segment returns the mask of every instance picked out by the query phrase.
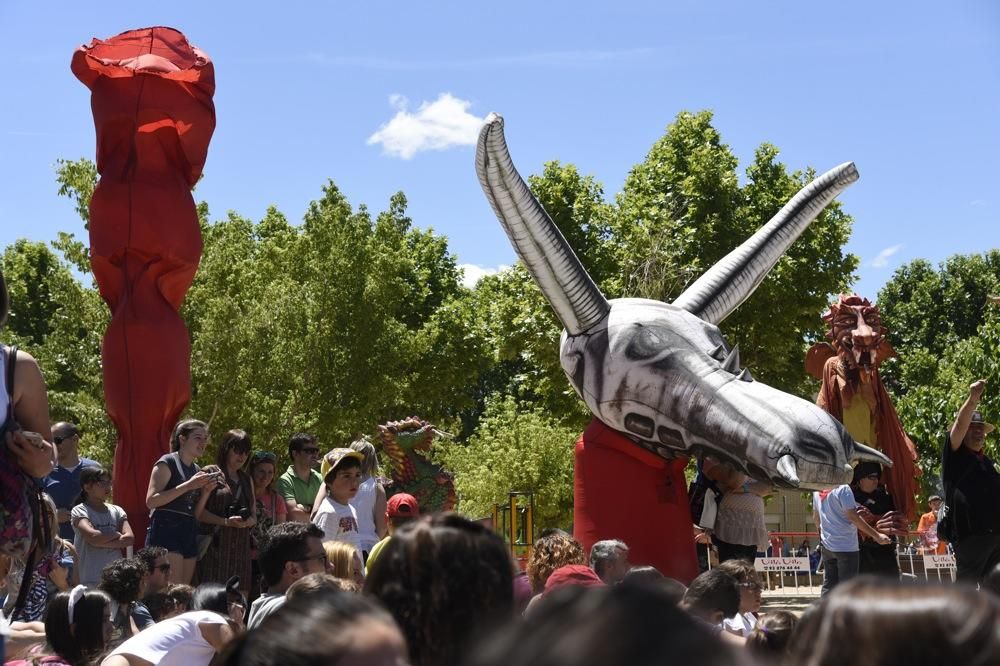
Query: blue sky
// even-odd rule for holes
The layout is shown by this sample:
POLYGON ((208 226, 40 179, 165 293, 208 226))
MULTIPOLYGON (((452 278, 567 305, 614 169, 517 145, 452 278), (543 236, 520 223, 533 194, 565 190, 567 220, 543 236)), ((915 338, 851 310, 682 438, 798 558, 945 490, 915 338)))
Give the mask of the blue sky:
POLYGON ((88 91, 68 70, 76 45, 136 27, 170 24, 214 58, 218 125, 197 197, 209 201, 215 219, 230 209, 257 219, 271 203, 296 222, 331 177, 353 202, 380 212, 397 189, 407 193, 414 222, 447 235, 460 263, 489 269, 512 262, 515 256, 476 183, 469 144, 477 122, 491 110, 503 113, 515 162, 524 174, 538 172, 546 160, 570 162, 601 180, 610 199, 679 110, 713 109, 716 125, 744 168, 758 143, 773 142, 790 168, 815 167, 821 171, 846 160, 856 161, 862 179, 840 198, 856 221, 849 249, 861 257, 859 292, 872 297, 898 265, 921 256, 936 262, 954 253, 978 252, 999 246, 997 163, 1000 146, 1000 3, 990 2, 607 2, 265 2, 80 3, 2 2, 0 29, 7 59, 0 123, 0 246, 22 236, 49 241, 60 230, 84 232, 68 200, 57 197, 52 166, 58 158, 94 157, 94 141, 88 91))

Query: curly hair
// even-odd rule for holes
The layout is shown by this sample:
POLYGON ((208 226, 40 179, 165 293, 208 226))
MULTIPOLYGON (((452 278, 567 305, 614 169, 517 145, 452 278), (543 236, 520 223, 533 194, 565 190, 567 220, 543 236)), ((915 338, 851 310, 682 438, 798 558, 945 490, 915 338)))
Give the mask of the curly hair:
POLYGON ((502 539, 484 526, 453 514, 443 514, 408 524, 395 533, 382 552, 366 580, 364 591, 378 600, 394 616, 407 640, 412 666, 456 666, 487 629, 508 622, 514 616, 513 595, 513 561, 502 539))
POLYGON ((533 593, 538 594, 544 590, 545 584, 552 572, 562 566, 573 564, 588 565, 587 559, 580 543, 566 534, 557 533, 541 537, 535 543, 527 564, 527 574, 533 593))
POLYGON ((145 563, 141 560, 136 558, 125 558, 116 560, 105 566, 102 572, 99 589, 108 594, 112 599, 120 604, 130 604, 139 598, 141 585, 147 570, 145 563))

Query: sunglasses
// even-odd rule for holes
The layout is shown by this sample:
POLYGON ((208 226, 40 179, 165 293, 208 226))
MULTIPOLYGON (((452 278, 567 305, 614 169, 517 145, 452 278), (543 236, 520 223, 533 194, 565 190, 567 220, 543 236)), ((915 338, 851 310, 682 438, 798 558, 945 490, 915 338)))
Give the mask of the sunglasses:
POLYGON ((275 461, 277 457, 275 453, 268 451, 258 451, 253 455, 252 460, 255 462, 265 460, 275 461))
POLYGON ((314 560, 320 562, 325 566, 329 561, 327 556, 325 552, 324 553, 317 555, 307 557, 300 559, 294 561, 299 562, 305 562, 314 560))
POLYGON ((78 436, 78 434, 68 435, 69 436, 61 437, 57 436, 53 438, 53 443, 57 445, 63 442, 74 438, 78 436))

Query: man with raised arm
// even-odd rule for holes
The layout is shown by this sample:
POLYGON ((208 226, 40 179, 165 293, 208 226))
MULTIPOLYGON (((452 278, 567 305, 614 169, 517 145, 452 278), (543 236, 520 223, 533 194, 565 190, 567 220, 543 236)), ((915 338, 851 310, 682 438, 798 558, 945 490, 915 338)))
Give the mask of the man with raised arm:
POLYGON ((994 430, 994 426, 986 421, 978 407, 986 386, 985 380, 979 380, 970 385, 968 396, 959 411, 943 446, 942 463, 942 481, 944 487, 952 542, 956 557, 958 579, 978 582, 1000 561, 1000 476, 993 461, 983 453, 986 435, 994 430))

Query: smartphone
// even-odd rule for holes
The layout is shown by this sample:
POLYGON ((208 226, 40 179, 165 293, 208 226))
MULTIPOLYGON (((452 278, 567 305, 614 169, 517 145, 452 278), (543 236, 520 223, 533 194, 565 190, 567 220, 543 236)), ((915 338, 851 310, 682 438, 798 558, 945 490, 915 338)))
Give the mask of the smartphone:
POLYGON ((22 431, 22 435, 27 439, 28 439, 30 443, 36 447, 41 448, 44 443, 44 438, 38 433, 30 431, 22 431))

